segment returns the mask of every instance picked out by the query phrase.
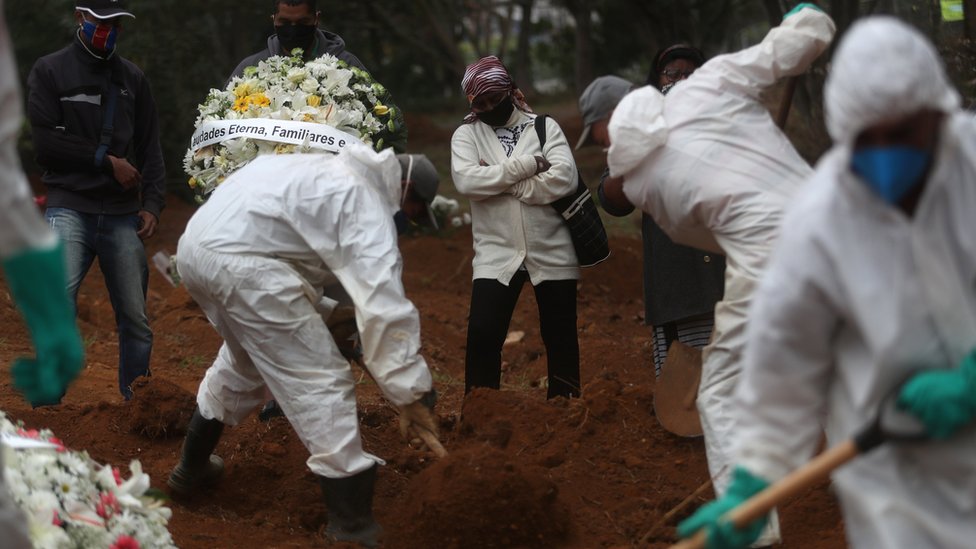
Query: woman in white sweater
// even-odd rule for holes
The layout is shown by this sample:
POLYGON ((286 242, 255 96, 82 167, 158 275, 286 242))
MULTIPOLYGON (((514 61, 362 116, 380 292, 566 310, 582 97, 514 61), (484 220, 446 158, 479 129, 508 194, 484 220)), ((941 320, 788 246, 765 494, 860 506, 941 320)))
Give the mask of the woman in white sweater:
POLYGON ((548 378, 548 398, 579 396, 579 354, 576 323, 576 284, 579 277, 579 266, 567 227, 550 203, 575 191, 578 176, 569 143, 556 122, 546 118, 546 147, 542 147, 533 126, 535 117, 498 57, 489 56, 467 67, 461 84, 472 109, 452 137, 452 176, 457 189, 471 201, 474 245, 473 284, 466 348, 465 383, 466 393, 475 387, 499 388, 502 347, 520 291, 526 280, 532 283, 539 308, 541 333, 547 350, 548 378))

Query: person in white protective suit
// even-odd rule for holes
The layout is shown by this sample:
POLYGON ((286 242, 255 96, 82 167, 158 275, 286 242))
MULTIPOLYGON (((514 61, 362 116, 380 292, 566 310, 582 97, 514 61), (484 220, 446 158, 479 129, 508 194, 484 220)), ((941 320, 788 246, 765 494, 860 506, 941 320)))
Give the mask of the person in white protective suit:
MULTIPOLYGON (((3 4, 0 0, 0 213, 0 256, 3 260, 4 277, 11 295, 24 317, 35 347, 36 359, 18 358, 11 367, 15 386, 34 405, 50 404, 59 401, 66 388, 82 368, 84 360, 83 346, 75 321, 72 303, 67 293, 66 275, 62 246, 44 221, 31 198, 30 189, 19 160, 16 143, 23 119, 16 67, 8 31, 3 13, 3 4)), ((4 482, 2 452, 0 450, 0 536, 4 548, 27 549, 32 546, 27 530, 28 522, 8 493, 4 482)))
MULTIPOLYGON (((201 383, 180 461, 168 481, 176 494, 192 494, 220 479, 223 462, 212 454, 224 425, 236 425, 262 403, 266 385, 311 455, 306 464, 318 476, 329 513, 327 536, 374 547, 380 530, 372 516, 373 487, 380 458, 363 451, 357 419, 354 372, 337 347, 324 321, 335 302, 323 297, 321 288, 334 275, 353 300, 365 365, 387 399, 400 408, 401 431, 424 429, 436 434, 431 373, 420 353, 419 313, 405 295, 401 280, 402 264, 393 217, 401 207, 401 167, 391 149, 378 154, 365 146, 354 144, 337 155, 322 154, 261 156, 229 177, 191 218, 178 245, 177 264, 183 283, 225 341, 201 383)), ((403 211, 426 215, 426 210, 403 207, 403 211)))
MULTIPOLYGON (((654 87, 646 86, 628 94, 614 112, 609 125, 611 144, 607 158, 612 176, 623 176, 623 193, 631 203, 652 216, 674 242, 726 255, 725 296, 716 305, 713 337, 703 352, 703 366, 697 401, 704 435, 708 464, 716 493, 721 495, 729 483, 735 407, 731 398, 741 371, 748 308, 771 247, 778 236, 783 210, 813 171, 776 126, 759 96, 783 77, 802 74, 831 42, 836 27, 828 16, 810 4, 800 4, 785 17, 781 25, 770 30, 761 43, 746 49, 712 58, 686 79, 676 84, 666 98, 654 87)), ((780 539, 775 517, 760 542, 767 545, 780 539)))
MULTIPOLYGON (((835 145, 818 165, 814 177, 784 219, 784 230, 757 294, 749 328, 745 370, 736 393, 741 415, 737 419, 735 493, 701 509, 682 529, 686 536, 705 526, 711 538, 733 539, 728 522, 717 522, 717 516, 809 459, 818 445, 824 413, 828 440, 832 445, 852 437, 871 421, 889 395, 926 425, 930 441, 885 444, 836 470, 833 477, 844 515, 846 535, 852 547, 897 549, 972 548, 976 540, 976 288, 976 121, 959 108, 960 98, 950 86, 935 48, 919 32, 892 17, 871 17, 853 24, 837 49, 825 90, 827 126, 835 145)), ((738 547, 745 544, 728 543, 715 547, 738 547)))

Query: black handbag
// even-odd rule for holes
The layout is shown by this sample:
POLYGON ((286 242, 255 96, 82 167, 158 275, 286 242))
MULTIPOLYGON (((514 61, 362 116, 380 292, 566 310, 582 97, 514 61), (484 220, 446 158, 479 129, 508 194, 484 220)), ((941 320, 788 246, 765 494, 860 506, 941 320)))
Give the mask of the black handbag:
MULTIPOLYGON (((610 251, 607 234, 592 196, 577 168, 577 187, 574 193, 555 201, 550 204, 561 216, 569 229, 579 265, 583 267, 590 267, 600 263, 609 257, 610 251)), ((545 146, 546 138, 546 115, 538 115, 535 120, 535 130, 539 138, 540 148, 545 146)))

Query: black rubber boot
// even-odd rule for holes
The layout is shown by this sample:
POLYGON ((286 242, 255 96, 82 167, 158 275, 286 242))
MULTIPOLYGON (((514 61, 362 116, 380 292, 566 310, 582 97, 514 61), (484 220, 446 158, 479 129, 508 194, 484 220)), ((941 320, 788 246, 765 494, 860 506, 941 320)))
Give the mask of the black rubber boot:
POLYGON ((376 548, 381 530, 372 513, 372 503, 375 482, 378 466, 374 464, 371 468, 346 478, 330 478, 319 476, 319 482, 328 511, 328 523, 325 533, 327 537, 334 541, 352 542, 368 548, 376 548))
POLYGON ((191 495, 199 491, 199 489, 213 484, 219 480, 223 473, 223 460, 212 453, 218 442, 223 430, 224 426, 220 421, 205 419, 196 408, 190 421, 182 450, 181 460, 169 477, 167 484, 176 494, 184 496, 191 495))
POLYGON ((267 422, 276 417, 284 417, 285 415, 283 411, 278 404, 276 400, 272 399, 272 400, 267 401, 259 413, 259 421, 263 422, 267 422))

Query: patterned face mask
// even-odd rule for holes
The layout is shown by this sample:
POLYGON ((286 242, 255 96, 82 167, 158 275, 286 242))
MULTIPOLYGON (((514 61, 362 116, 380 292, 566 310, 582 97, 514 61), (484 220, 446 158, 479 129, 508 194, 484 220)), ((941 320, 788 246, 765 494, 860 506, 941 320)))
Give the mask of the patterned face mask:
POLYGON ((82 33, 94 49, 105 52, 110 52, 114 50, 119 30, 117 26, 101 22, 97 23, 85 20, 81 27, 82 33))

